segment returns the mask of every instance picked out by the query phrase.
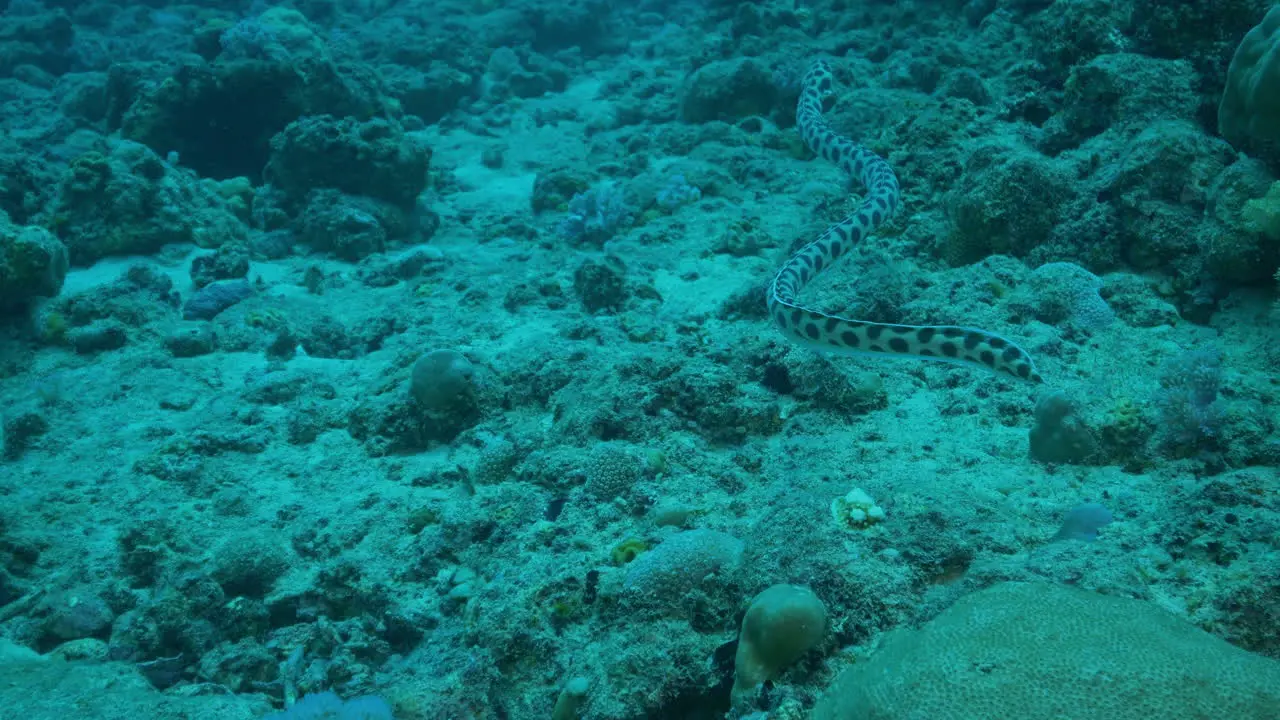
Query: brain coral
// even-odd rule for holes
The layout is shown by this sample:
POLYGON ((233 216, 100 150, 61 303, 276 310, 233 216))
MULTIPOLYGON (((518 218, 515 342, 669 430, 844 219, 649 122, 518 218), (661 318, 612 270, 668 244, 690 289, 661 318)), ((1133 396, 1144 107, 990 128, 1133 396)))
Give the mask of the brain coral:
POLYGON ((1230 645, 1154 605, 1136 600, 1105 596, 1065 586, 1034 583, 1004 583, 967 596, 919 630, 896 630, 868 662, 857 664, 841 675, 815 709, 811 720, 988 720, 994 718, 1031 718, 1133 720, 1195 720, 1203 718, 1231 718, 1235 720, 1275 720, 1280 714, 1280 663, 1230 645))

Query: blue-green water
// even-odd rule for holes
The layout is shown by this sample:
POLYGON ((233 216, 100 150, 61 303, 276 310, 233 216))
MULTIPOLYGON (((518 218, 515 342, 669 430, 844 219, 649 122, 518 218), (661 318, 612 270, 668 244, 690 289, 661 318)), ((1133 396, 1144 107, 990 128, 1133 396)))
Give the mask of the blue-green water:
POLYGON ((1280 720, 1280 150, 1280 10, 1269 0, 1167 3, 1150 0, 723 2, 492 0, 137 3, 0 0, 0 720, 154 719, 159 720, 1280 720))

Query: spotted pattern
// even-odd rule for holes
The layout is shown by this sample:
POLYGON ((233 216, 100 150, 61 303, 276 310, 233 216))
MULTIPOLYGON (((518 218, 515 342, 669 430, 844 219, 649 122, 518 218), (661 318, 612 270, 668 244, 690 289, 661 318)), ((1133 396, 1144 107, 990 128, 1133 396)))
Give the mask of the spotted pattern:
POLYGON ((860 207, 789 258, 772 281, 768 295, 769 313, 775 325, 792 340, 825 351, 878 354, 929 359, 978 366, 1000 374, 1037 384, 1043 381, 1028 353, 1010 341, 986 330, 955 326, 922 326, 873 323, 830 315, 801 306, 796 299, 806 284, 895 214, 900 200, 899 184, 891 167, 872 151, 836 133, 822 116, 823 99, 833 91, 834 74, 826 61, 815 61, 806 73, 797 107, 797 126, 808 148, 861 182, 867 193, 860 207))

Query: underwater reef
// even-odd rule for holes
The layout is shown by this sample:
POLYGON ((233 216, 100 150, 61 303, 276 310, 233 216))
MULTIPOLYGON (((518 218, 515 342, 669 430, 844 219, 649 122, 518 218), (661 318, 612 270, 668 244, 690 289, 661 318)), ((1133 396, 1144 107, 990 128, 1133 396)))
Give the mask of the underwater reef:
POLYGON ((1272 0, 747 0, 189 0, 0 0, 0 719, 305 720, 1176 720, 1280 718, 1280 96, 1280 11, 1272 0))

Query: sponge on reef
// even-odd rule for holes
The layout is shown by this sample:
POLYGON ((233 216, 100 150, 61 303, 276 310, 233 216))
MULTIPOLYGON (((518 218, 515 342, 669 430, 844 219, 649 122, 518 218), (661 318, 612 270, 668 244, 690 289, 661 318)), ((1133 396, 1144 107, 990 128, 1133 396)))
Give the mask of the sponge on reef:
POLYGON ((731 698, 735 706, 750 696, 758 686, 798 659, 820 641, 825 634, 827 623, 826 609, 820 599, 808 588, 794 585, 778 584, 767 588, 754 598, 744 617, 735 660, 735 680, 731 698))

